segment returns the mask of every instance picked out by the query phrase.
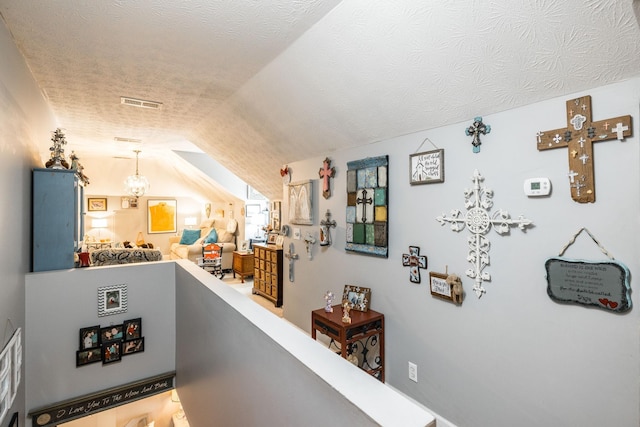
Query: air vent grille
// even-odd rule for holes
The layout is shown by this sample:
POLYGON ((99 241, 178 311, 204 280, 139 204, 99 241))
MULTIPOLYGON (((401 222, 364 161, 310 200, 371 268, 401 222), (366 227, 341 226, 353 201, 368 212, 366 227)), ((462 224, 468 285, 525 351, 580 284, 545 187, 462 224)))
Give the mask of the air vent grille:
POLYGON ((121 104, 142 108, 153 109, 157 110, 162 108, 162 103, 153 101, 144 100, 133 98, 125 97, 121 97, 121 104))
POLYGON ((132 143, 140 143, 143 141, 140 139, 131 138, 119 137, 114 137, 114 140, 117 142, 132 143))

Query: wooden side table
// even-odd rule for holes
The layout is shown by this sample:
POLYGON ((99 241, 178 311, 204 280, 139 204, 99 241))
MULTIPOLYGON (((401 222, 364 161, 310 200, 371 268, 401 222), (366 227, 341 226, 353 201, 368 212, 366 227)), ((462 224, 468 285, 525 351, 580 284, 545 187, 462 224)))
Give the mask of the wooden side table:
POLYGON ((249 252, 245 252, 233 251, 233 275, 235 279, 236 274, 240 275, 242 284, 243 283, 245 276, 253 276, 254 262, 254 254, 249 252))
POLYGON ((359 367, 383 382, 385 381, 384 360, 384 315, 372 310, 364 312, 354 310, 350 310, 351 324, 342 323, 342 305, 334 305, 332 314, 325 312, 324 308, 312 311, 311 322, 311 336, 315 340, 317 331, 329 337, 340 345, 340 353, 343 358, 347 358, 349 349, 358 356, 362 356, 362 360, 358 357, 359 367), (379 349, 379 354, 371 360, 371 347, 376 345, 379 349))

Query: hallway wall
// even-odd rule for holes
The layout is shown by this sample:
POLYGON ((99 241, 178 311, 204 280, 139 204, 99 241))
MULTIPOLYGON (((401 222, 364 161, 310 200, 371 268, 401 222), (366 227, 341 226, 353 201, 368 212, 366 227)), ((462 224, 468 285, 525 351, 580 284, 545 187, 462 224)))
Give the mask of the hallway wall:
MULTIPOLYGON (((327 247, 313 246, 313 260, 307 258, 302 240, 286 239, 285 249, 293 242, 300 259, 294 262, 295 282, 288 281, 288 260, 284 264, 284 317, 309 332, 311 311, 324 306, 324 292, 331 291, 340 298, 345 284, 371 287, 371 308, 386 315, 387 382, 460 427, 522 426, 557 425, 640 425, 640 315, 637 277, 640 269, 640 217, 639 116, 640 78, 635 79, 483 117, 491 132, 482 138, 481 152, 472 153, 471 138, 464 134, 471 121, 403 136, 290 164, 293 182, 313 179, 314 226, 289 225, 317 236, 319 221, 329 209, 338 227, 331 230, 334 245, 327 247), (587 227, 607 250, 630 269, 633 309, 625 314, 556 303, 547 296, 544 262, 557 255, 581 227, 587 227), (593 121, 631 114, 634 137, 595 143, 596 204, 578 204, 569 197, 567 149, 537 151, 536 132, 566 127, 566 100, 583 95, 592 95, 593 121), (346 162, 389 154, 389 259, 345 253, 346 162), (494 191, 491 215, 503 208, 515 218, 522 214, 534 223, 525 233, 514 227, 507 236, 488 230, 491 281, 484 283, 487 293, 479 300, 472 291, 473 281, 464 272, 473 266, 467 261, 469 229, 455 232, 435 219, 456 209, 466 212, 463 190, 473 188, 472 175, 476 168, 484 178, 483 184, 494 191), (445 183, 410 186, 409 181, 409 155, 434 149, 434 145, 445 150, 445 183), (430 296, 428 271, 460 275, 466 294, 462 307, 430 296), (428 257, 428 268, 421 271, 422 282, 414 285, 400 259, 411 245, 420 247, 420 254, 428 257), (553 192, 549 197, 529 198, 522 192, 525 178, 550 177, 553 192), (326 156, 336 169, 331 198, 322 198, 318 173, 326 156), (418 383, 408 380, 407 362, 418 365, 418 383)), ((569 258, 593 260, 608 259, 585 233, 564 254, 569 258)), ((289 223, 287 188, 283 187, 283 224, 289 223)))

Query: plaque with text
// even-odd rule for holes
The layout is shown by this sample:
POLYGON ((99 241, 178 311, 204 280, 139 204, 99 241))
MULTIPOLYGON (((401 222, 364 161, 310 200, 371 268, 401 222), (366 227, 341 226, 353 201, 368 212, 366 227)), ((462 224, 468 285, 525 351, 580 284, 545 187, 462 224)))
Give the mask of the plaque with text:
POLYGON ((547 290, 549 297, 558 302, 578 304, 586 306, 592 306, 609 311, 624 312, 631 309, 632 303, 630 298, 629 271, 625 265, 615 261, 589 261, 568 259, 556 257, 547 259, 545 265, 548 285, 547 290))

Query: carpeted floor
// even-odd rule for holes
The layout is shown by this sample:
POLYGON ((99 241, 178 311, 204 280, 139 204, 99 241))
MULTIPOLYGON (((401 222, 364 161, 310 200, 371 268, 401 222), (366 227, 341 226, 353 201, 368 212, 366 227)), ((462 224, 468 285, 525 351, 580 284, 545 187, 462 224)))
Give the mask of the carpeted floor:
POLYGON ((251 291, 253 286, 253 278, 245 278, 244 284, 239 277, 234 278, 232 273, 226 273, 222 281, 246 296, 252 299, 252 300, 278 316, 282 318, 283 316, 283 312, 282 307, 276 308, 273 302, 259 295, 253 295, 251 291))

